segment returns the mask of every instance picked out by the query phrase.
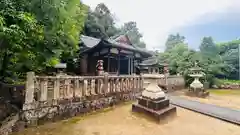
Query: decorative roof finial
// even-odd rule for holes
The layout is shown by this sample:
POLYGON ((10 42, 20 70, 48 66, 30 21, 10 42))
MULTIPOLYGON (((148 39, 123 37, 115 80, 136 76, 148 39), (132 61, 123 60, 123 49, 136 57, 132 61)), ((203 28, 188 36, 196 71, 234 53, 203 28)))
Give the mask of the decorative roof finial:
POLYGON ((194 66, 197 67, 198 67, 198 65, 197 61, 195 61, 194 66))

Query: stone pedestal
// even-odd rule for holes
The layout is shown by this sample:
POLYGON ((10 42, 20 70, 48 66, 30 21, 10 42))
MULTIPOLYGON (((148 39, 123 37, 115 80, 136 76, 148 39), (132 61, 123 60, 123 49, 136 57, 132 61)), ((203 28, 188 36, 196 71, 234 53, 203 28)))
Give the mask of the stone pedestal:
POLYGON ((138 102, 138 103, 132 105, 132 111, 144 113, 154 118, 158 121, 162 119, 164 117, 176 112, 176 107, 170 105, 169 99, 166 98, 165 94, 160 87, 158 87, 157 81, 159 78, 159 77, 155 75, 153 76, 149 76, 146 78, 144 76, 144 81, 146 81, 150 83, 142 93, 140 97, 137 98, 138 102))

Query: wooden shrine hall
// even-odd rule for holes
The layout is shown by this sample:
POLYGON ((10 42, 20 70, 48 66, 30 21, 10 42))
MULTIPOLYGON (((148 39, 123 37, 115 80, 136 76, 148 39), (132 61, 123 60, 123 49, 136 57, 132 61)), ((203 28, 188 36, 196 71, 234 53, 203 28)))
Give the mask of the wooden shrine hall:
POLYGON ((130 75, 135 73, 135 66, 139 64, 142 60, 148 58, 152 56, 152 53, 149 52, 144 49, 134 46, 126 35, 121 35, 115 38, 105 39, 99 39, 82 35, 81 37, 80 50, 80 67, 81 75, 86 75, 91 76, 96 75, 96 70, 97 61, 99 60, 103 60, 103 69, 104 71, 114 75, 130 75))
POLYGON ((156 73, 161 74, 165 74, 165 70, 167 70, 168 66, 167 64, 160 61, 158 57, 159 56, 151 56, 153 57, 149 57, 149 58, 142 61, 139 65, 140 69, 142 73, 147 73, 154 74, 156 73))

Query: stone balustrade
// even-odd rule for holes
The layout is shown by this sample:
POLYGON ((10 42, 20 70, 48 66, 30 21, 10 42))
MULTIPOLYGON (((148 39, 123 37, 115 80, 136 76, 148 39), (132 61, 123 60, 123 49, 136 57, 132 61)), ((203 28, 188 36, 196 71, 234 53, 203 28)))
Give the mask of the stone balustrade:
MULTIPOLYGON (((96 110, 111 106, 118 103, 137 99, 136 98, 136 95, 140 93, 143 89, 144 80, 143 76, 137 75, 130 75, 116 76, 105 74, 98 76, 70 76, 66 75, 48 76, 37 76, 32 72, 27 73, 27 77, 25 95, 25 102, 23 106, 23 111, 21 118, 29 125, 34 125, 42 123, 46 121, 54 121, 57 119, 74 116, 78 114, 85 113, 96 110)), ((166 82, 166 77, 159 78, 159 84, 165 84, 169 89, 173 89, 182 88, 184 85, 184 79, 180 76, 168 76, 166 82)))
POLYGON ((33 124, 37 124, 42 121, 48 121, 60 116, 73 116, 79 113, 83 113, 99 109, 116 104, 122 101, 134 100, 136 96, 135 95, 140 92, 143 88, 143 80, 141 76, 112 76, 108 75, 98 76, 70 76, 66 75, 52 76, 36 76, 33 72, 29 72, 27 75, 26 89, 25 94, 25 102, 23 106, 23 117, 26 122, 31 125, 33 124))
POLYGON ((163 76, 158 79, 158 84, 161 86, 166 86, 167 91, 171 91, 180 90, 185 88, 185 81, 183 77, 181 76, 173 75, 166 77, 163 75, 161 75, 163 76))
POLYGON ((183 77, 181 76, 179 76, 175 75, 177 76, 171 75, 173 76, 168 76, 167 79, 167 85, 168 91, 180 90, 185 88, 185 81, 183 77))

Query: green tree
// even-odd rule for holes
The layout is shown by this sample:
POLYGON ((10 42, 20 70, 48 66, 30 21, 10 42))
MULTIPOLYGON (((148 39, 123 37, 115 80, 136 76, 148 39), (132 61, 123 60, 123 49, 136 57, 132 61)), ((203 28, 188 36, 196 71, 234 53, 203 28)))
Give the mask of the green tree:
POLYGON ((11 81, 12 79, 22 75, 22 72, 33 70, 39 70, 41 65, 45 62, 40 59, 44 57, 37 49, 41 43, 43 43, 44 38, 43 33, 43 27, 37 23, 37 21, 33 15, 29 13, 24 11, 24 8, 20 8, 17 6, 22 4, 22 1, 15 1, 5 0, 1 3, 0 10, 0 52, 0 81, 11 81), (36 61, 37 58, 40 61, 36 61))
POLYGON ((77 0, 68 1, 70 0, 63 1, 53 0, 54 1, 40 0, 2 0, 0 7, 0 73, 1 81, 5 81, 10 82, 18 79, 24 76, 24 73, 28 71, 33 71, 38 72, 42 71, 48 66, 52 66, 58 62, 63 55, 65 59, 74 57, 75 53, 78 49, 79 34, 83 27, 86 10, 87 8, 77 0))
POLYGON ((200 51, 195 51, 188 48, 188 45, 183 43, 184 41, 182 37, 182 40, 173 40, 175 39, 179 39, 180 36, 176 36, 179 38, 177 38, 170 36, 172 39, 172 41, 168 39, 168 43, 170 43, 171 47, 166 51, 165 52, 160 54, 160 61, 164 61, 168 63, 169 65, 170 70, 170 74, 177 74, 179 73, 185 77, 186 82, 187 86, 191 82, 193 78, 189 77, 189 69, 193 67, 195 62, 198 62, 198 64, 202 69, 205 74, 205 79, 204 77, 203 82, 204 80, 210 83, 210 85, 213 85, 216 77, 217 77, 228 74, 231 69, 227 63, 224 59, 219 53, 219 49, 218 48, 213 41, 214 40, 210 37, 204 37, 201 43, 200 47, 200 51))
POLYGON ((45 45, 49 47, 47 48, 52 51, 53 57, 58 57, 58 59, 62 53, 66 54, 63 56, 70 56, 72 57, 78 49, 79 35, 80 33, 83 29, 84 24, 86 15, 87 15, 87 7, 78 0, 51 0, 53 1, 45 0, 32 0, 30 3, 30 12, 34 13, 36 15, 38 22, 44 26, 45 45), (38 7, 40 8, 35 8, 38 7))
POLYGON ((176 45, 181 44, 185 42, 185 37, 180 35, 178 32, 176 35, 171 34, 169 35, 165 44, 166 49, 164 50, 166 51, 170 50, 176 46, 176 45))
POLYGON ((118 29, 115 26, 115 21, 114 17, 111 13, 107 6, 105 4, 101 3, 99 4, 98 4, 94 11, 89 10, 87 18, 85 22, 84 33, 85 35, 94 37, 99 38, 108 38, 117 34, 118 33, 118 29))
POLYGON ((125 25, 122 26, 120 30, 120 34, 126 34, 129 38, 133 45, 134 45, 141 48, 145 48, 146 46, 146 44, 141 40, 143 36, 142 35, 139 31, 139 29, 137 27, 137 23, 132 21, 128 22, 123 24, 125 25))
POLYGON ((211 56, 217 55, 219 53, 218 50, 218 49, 213 40, 212 37, 204 37, 202 40, 201 44, 199 48, 200 48, 201 53, 205 54, 204 56, 210 57, 211 56))
POLYGON ((218 76, 222 76, 226 74, 228 74, 230 68, 228 64, 225 62, 220 54, 218 47, 217 47, 212 38, 213 37, 204 37, 200 46, 200 51, 202 55, 201 64, 200 64, 204 70, 204 71, 206 75, 206 79, 210 84, 211 85, 213 84, 216 77, 218 76))
POLYGON ((176 75, 174 74, 179 74, 183 75, 186 81, 186 85, 189 85, 193 78, 189 77, 189 69, 193 67, 195 62, 198 61, 200 61, 201 57, 200 58, 201 54, 200 53, 190 49, 188 47, 186 44, 181 43, 176 45, 171 49, 165 52, 160 54, 160 61, 164 62, 169 64, 170 74, 176 75))
POLYGON ((233 41, 218 43, 217 46, 220 52, 220 54, 223 60, 228 66, 229 67, 228 74, 227 73, 224 77, 226 78, 233 79, 239 79, 239 75, 238 77, 239 71, 239 54, 238 49, 240 42, 240 40, 231 40, 233 41))

